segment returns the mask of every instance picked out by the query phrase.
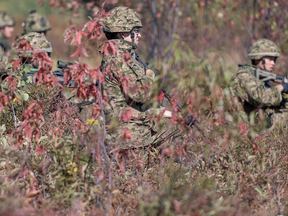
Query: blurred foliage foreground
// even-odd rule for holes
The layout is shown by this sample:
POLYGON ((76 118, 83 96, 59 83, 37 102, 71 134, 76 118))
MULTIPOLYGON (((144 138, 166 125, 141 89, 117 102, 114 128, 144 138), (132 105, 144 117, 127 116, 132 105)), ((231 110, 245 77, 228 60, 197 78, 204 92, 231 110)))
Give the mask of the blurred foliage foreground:
MULTIPOLYGON (((199 121, 208 138, 204 138, 195 128, 187 130, 184 140, 156 148, 107 151, 103 139, 104 131, 101 123, 102 109, 101 97, 92 86, 87 89, 83 86, 78 88, 77 95, 85 98, 93 96, 98 101, 92 109, 95 121, 85 119, 78 113, 78 108, 73 106, 46 80, 51 85, 24 83, 14 75, 9 77, 1 84, 0 103, 1 114, 0 121, 0 215, 182 215, 283 215, 287 213, 288 203, 287 178, 288 174, 287 163, 287 128, 285 122, 268 131, 250 122, 241 122, 233 112, 233 104, 229 97, 227 86, 231 72, 217 54, 210 52, 204 60, 198 60, 185 43, 176 42, 165 51, 173 50, 173 54, 169 61, 162 62, 163 74, 174 96, 184 103, 183 112, 191 112, 199 121), (233 123, 226 121, 234 117, 233 123)), ((81 57, 80 49, 85 57, 89 56, 83 51, 79 36, 83 32, 71 29, 65 33, 75 36, 74 44, 79 47, 74 56, 81 57)), ((79 79, 88 68, 86 64, 76 64, 75 68, 79 79)), ((101 79, 96 69, 89 72, 97 74, 96 78, 101 79)), ((155 86, 164 85, 160 78, 155 86)), ((93 30, 91 22, 87 28, 93 30)))
POLYGON ((224 120, 232 105, 227 96, 228 77, 231 72, 224 67, 222 59, 211 53, 207 61, 197 59, 185 44, 180 45, 176 42, 171 49, 175 50, 174 55, 165 66, 170 69, 169 83, 174 85, 181 101, 185 101, 184 109, 189 109, 198 119, 209 138, 205 138, 194 128, 187 132, 187 138, 181 143, 175 143, 158 149, 132 150, 107 152, 102 144, 101 127, 97 122, 83 120, 75 107, 71 107, 65 98, 55 103, 55 95, 60 94, 44 85, 31 84, 23 88, 21 81, 15 89, 15 95, 8 94, 6 100, 1 91, 0 166, 0 215, 162 215, 274 215, 287 213, 287 179, 288 173, 287 158, 287 127, 280 125, 266 133, 248 123, 229 123, 224 120))

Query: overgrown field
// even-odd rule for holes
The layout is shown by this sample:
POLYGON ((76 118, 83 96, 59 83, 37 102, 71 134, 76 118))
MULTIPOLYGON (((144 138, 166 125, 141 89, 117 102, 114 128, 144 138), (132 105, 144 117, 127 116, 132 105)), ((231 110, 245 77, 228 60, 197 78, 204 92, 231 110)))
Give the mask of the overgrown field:
MULTIPOLYGON (((183 112, 192 112, 200 122, 200 126, 208 137, 202 136, 195 127, 183 131, 185 138, 181 140, 171 140, 170 145, 153 148, 117 151, 117 147, 111 151, 106 149, 103 140, 103 126, 101 122, 101 112, 92 119, 82 119, 76 107, 71 107, 65 98, 55 101, 56 92, 44 85, 18 86, 11 95, 9 89, 1 93, 2 110, 1 115, 1 171, 0 182, 1 198, 0 207, 1 215, 102 215, 229 215, 271 215, 284 214, 287 210, 287 128, 285 122, 269 132, 247 122, 238 122, 237 117, 231 110, 232 104, 226 88, 230 72, 223 65, 220 57, 214 56, 209 61, 197 60, 188 47, 175 43, 174 50, 181 50, 181 54, 173 56, 169 64, 182 68, 180 73, 172 73, 167 78, 175 87, 174 96, 184 103, 183 112), (233 123, 225 121, 228 114, 235 118, 233 123), (3 95, 7 96, 7 105, 3 95)), ((3 88, 7 86, 4 81, 3 88)))

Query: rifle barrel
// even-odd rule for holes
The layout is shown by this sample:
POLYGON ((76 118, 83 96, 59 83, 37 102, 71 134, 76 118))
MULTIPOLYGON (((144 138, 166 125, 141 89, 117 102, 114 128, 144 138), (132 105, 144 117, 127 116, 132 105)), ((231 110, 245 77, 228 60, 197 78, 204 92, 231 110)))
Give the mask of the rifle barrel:
POLYGON ((65 61, 58 60, 57 63, 57 68, 64 69, 62 68, 68 67, 66 66, 70 63, 66 62, 63 62, 65 61))

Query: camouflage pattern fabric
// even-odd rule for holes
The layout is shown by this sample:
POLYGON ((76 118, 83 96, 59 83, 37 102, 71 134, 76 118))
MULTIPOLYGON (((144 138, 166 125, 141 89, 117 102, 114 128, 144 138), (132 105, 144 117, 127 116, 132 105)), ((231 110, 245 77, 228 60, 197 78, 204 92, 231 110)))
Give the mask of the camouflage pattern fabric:
POLYGON ((287 111, 283 112, 280 110, 275 110, 277 111, 273 111, 269 113, 270 119, 269 117, 270 122, 270 126, 269 130, 272 130, 277 127, 284 129, 283 128, 287 127, 288 113, 287 111))
POLYGON ((0 58, 7 57, 7 55, 11 49, 11 46, 10 45, 3 34, 3 33, 0 32, 0 57, 2 57, 0 58))
POLYGON ((9 15, 5 12, 0 12, 0 28, 4 28, 6 26, 15 26, 15 19, 11 16, 9 15))
POLYGON ((6 78, 7 74, 6 69, 6 62, 2 60, 0 62, 0 81, 2 81, 6 78))
POLYGON ((137 54, 134 52, 132 43, 120 39, 118 40, 110 40, 119 45, 118 54, 117 56, 103 54, 102 67, 102 71, 105 75, 105 82, 103 85, 103 95, 109 102, 105 105, 104 111, 107 125, 106 127, 107 133, 105 143, 112 148, 115 147, 122 149, 141 147, 149 145, 160 145, 174 137, 179 133, 177 126, 170 127, 169 119, 163 119, 159 122, 162 126, 149 118, 157 115, 164 110, 164 107, 154 108, 146 107, 145 104, 151 95, 150 86, 153 82, 153 78, 145 73, 144 65, 136 60, 137 54), (133 114, 129 122, 120 117, 125 113, 129 112, 133 114))
POLYGON ((111 15, 106 19, 104 23, 105 27, 104 31, 111 32, 111 33, 122 32, 129 32, 135 27, 141 28, 142 26, 141 20, 140 20, 139 16, 136 11, 127 7, 116 7, 109 11, 111 15))
MULTIPOLYGON (((18 46, 23 40, 27 40, 34 49, 34 51, 41 50, 44 52, 52 53, 52 48, 51 44, 44 35, 34 32, 29 32, 31 33, 26 34, 19 38, 17 40, 14 44, 13 47, 14 52, 16 52, 18 46)), ((24 57, 29 58, 33 57, 33 54, 31 50, 27 50, 23 55, 23 52, 25 48, 23 48, 16 54, 20 57, 24 57)))
POLYGON ((40 14, 35 11, 37 10, 32 10, 29 15, 25 21, 22 25, 24 28, 24 34, 31 32, 44 32, 50 30, 51 28, 50 24, 47 18, 40 14))
MULTIPOLYGON (((26 78, 29 77, 33 78, 34 74, 38 69, 32 67, 31 65, 27 64, 21 64, 20 66, 20 70, 18 71, 22 72, 20 74, 23 78, 26 77, 26 78)), ((3 69, 2 72, 4 75, 8 75, 7 71, 8 72, 12 72, 13 68, 13 67, 12 63, 10 63, 5 71, 3 69)), ((0 72, 1 70, 1 65, 0 67, 0 72)), ((19 75, 18 73, 17 75, 19 75)), ((31 80, 32 82, 32 79, 31 80)))
POLYGON ((274 108, 276 107, 280 107, 282 103, 282 94, 277 87, 272 87, 269 82, 263 82, 257 79, 254 75, 257 66, 245 64, 239 66, 237 73, 231 78, 231 82, 229 88, 231 94, 234 99, 233 101, 238 100, 238 106, 237 110, 241 112, 243 111, 249 116, 251 113, 261 109, 264 110, 270 107, 274 108))
POLYGON ((253 43, 253 44, 250 48, 248 53, 248 57, 252 60, 257 60, 261 59, 266 56, 279 57, 280 55, 279 50, 275 43, 267 39, 260 39, 253 43))

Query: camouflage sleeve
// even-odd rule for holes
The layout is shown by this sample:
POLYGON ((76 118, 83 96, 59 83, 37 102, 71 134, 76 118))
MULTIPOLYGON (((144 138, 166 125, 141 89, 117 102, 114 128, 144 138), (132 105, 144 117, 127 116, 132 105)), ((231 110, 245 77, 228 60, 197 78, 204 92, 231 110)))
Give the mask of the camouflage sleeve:
POLYGON ((111 66, 111 71, 118 73, 114 75, 118 76, 120 85, 126 97, 130 98, 130 100, 136 102, 141 103, 145 103, 150 97, 152 92, 150 90, 150 86, 152 85, 153 81, 153 77, 149 75, 145 75, 145 73, 144 69, 140 65, 133 61, 127 62, 116 60, 111 66), (119 74, 120 71, 121 74, 119 74))
POLYGON ((265 86, 264 82, 261 81, 254 77, 251 73, 247 72, 242 72, 244 73, 238 73, 237 76, 239 80, 239 85, 240 89, 236 90, 239 92, 237 93, 241 95, 240 97, 245 100, 249 103, 254 106, 258 106, 262 104, 264 106, 270 107, 271 106, 279 106, 281 103, 282 99, 282 95, 279 89, 275 87, 269 88, 265 86))

